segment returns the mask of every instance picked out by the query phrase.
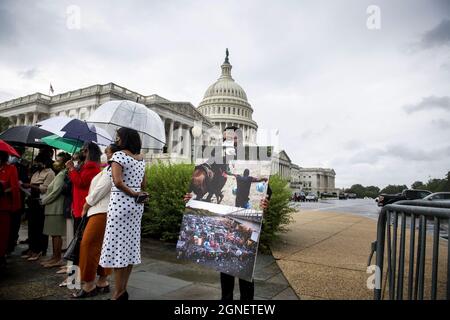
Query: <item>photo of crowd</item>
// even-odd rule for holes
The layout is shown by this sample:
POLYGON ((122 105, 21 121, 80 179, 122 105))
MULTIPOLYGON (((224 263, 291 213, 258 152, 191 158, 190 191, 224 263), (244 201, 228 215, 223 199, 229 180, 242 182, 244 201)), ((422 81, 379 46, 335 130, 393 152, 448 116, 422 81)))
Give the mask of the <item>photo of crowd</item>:
POLYGON ((188 208, 186 213, 183 218, 177 249, 178 258, 187 259, 202 265, 213 268, 218 271, 229 274, 251 281, 256 257, 262 217, 261 213, 253 212, 254 217, 247 218, 232 214, 224 215, 214 215, 204 213, 205 210, 201 210, 188 208))

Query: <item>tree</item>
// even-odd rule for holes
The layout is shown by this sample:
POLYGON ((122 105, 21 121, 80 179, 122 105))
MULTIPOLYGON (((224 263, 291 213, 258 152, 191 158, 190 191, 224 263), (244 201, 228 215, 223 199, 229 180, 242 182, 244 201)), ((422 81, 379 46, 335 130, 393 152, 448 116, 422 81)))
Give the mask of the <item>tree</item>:
POLYGON ((372 198, 376 198, 378 196, 380 192, 380 188, 376 186, 370 186, 366 187, 366 192, 365 196, 372 198))
POLYGON ((425 187, 422 181, 416 181, 411 185, 411 189, 423 189, 425 187))
POLYGON ((351 188, 346 190, 347 193, 352 193, 356 194, 356 197, 359 198, 364 198, 366 193, 366 191, 365 187, 360 184, 354 184, 356 185, 352 185, 351 188))
POLYGON ((11 121, 8 119, 10 118, 0 117, 0 133, 4 131, 9 128, 10 124, 11 126, 11 121))
POLYGON ((445 191, 450 192, 450 171, 448 171, 446 175, 445 182, 443 188, 442 192, 443 191, 445 191))
POLYGON ((380 193, 384 193, 391 194, 401 193, 404 190, 409 188, 405 185, 388 185, 380 191, 380 193))
POLYGON ((444 191, 446 183, 446 179, 438 179, 434 178, 436 179, 430 179, 426 185, 426 189, 432 192, 439 192, 444 191))

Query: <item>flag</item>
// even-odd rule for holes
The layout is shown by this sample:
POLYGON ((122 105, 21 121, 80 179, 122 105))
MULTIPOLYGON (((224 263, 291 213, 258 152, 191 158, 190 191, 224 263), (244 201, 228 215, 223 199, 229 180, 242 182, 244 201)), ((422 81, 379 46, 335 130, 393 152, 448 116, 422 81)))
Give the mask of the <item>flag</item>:
POLYGON ((51 83, 50 82, 50 86, 49 90, 52 95, 54 92, 54 90, 51 83))

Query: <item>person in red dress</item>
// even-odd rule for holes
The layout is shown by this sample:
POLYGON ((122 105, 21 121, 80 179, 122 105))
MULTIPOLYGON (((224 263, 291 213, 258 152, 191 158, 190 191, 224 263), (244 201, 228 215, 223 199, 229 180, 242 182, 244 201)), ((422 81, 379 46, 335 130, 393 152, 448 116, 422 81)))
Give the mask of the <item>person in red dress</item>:
POLYGON ((72 160, 67 162, 66 166, 70 180, 72 183, 73 200, 72 204, 74 223, 74 229, 75 231, 81 221, 83 208, 88 194, 91 182, 96 175, 101 171, 100 164, 101 151, 97 144, 90 142, 86 142, 82 147, 80 151, 80 159, 83 163, 79 169, 77 170, 72 160))
POLYGON ((10 226, 11 215, 19 210, 21 206, 21 200, 19 182, 17 169, 15 166, 8 163, 9 156, 5 151, 0 151, 0 266, 6 265, 6 253, 9 241, 10 226))

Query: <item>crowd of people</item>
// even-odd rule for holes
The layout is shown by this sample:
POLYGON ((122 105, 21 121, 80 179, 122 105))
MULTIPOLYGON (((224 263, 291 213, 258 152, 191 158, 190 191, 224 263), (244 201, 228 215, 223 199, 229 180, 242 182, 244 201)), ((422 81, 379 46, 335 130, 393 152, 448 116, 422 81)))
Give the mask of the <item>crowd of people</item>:
POLYGON ((223 272, 235 274, 240 274, 242 278, 251 278, 253 263, 256 256, 257 243, 251 239, 252 230, 235 221, 234 219, 226 217, 202 216, 191 214, 185 214, 183 218, 182 227, 177 247, 179 258, 187 258, 191 260, 205 264, 211 263, 223 272))
MULTIPOLYGON (((116 141, 105 149, 105 160, 101 161, 102 154, 98 145, 92 142, 85 142, 79 153, 71 154, 61 152, 55 156, 52 148, 41 148, 38 155, 29 164, 25 159, 11 157, 6 153, 0 151, 0 269, 7 264, 7 258, 15 249, 23 215, 28 222, 28 239, 21 242, 28 244, 28 248, 20 255, 29 263, 40 261, 43 268, 61 267, 56 273, 66 274, 66 279, 58 285, 72 290, 74 264, 80 273, 81 287, 69 296, 79 299, 110 292, 109 275, 114 273, 115 284, 111 300, 128 300, 127 286, 133 266, 141 262, 140 250, 141 220, 148 194, 142 191, 146 187, 145 164, 141 150, 141 138, 135 129, 119 128, 116 135, 116 141), (64 259, 64 239, 69 254, 80 233, 80 229, 84 229, 76 258, 64 259), (52 256, 46 258, 50 236, 52 241, 52 256)), ((243 269, 244 262, 256 259, 256 243, 251 240, 251 233, 231 220, 218 228, 226 231, 221 235, 203 230, 197 238, 197 247, 200 243, 209 253, 208 258, 221 259, 231 267, 236 265, 243 269)), ((241 300, 254 300, 254 283, 248 275, 243 276, 224 267, 220 274, 222 300, 233 300, 234 274, 238 274, 241 300)), ((224 130, 224 144, 230 142, 235 154, 235 149, 242 141, 239 128, 231 127, 224 130)), ((267 208, 271 192, 269 186, 268 197, 262 199, 260 205, 263 210, 267 208)), ((246 190, 253 181, 248 172, 244 172, 246 190)), ((197 232, 191 224, 190 228, 182 231, 182 237, 188 237, 190 232, 197 232)), ((183 198, 187 203, 193 196, 189 192, 183 198)))
MULTIPOLYGON (((67 276, 59 287, 76 288, 72 286, 74 265, 78 268, 82 286, 70 294, 71 298, 79 299, 110 292, 109 276, 114 270, 115 286, 111 300, 128 300, 127 284, 133 265, 140 263, 140 228, 144 204, 148 195, 142 191, 145 184, 145 163, 141 151, 141 138, 135 129, 121 128, 117 131, 116 142, 106 147, 103 156, 99 146, 93 142, 85 142, 78 153, 70 154, 66 152, 56 153, 51 147, 41 147, 36 157, 30 163, 23 158, 11 157, 5 152, 0 152, 0 268, 7 266, 7 257, 14 252, 19 241, 19 233, 22 221, 26 219, 28 226, 28 238, 20 242, 29 246, 20 254, 24 260, 31 263, 39 261, 43 268, 61 268, 56 272, 67 276), (63 244, 64 237, 66 247, 70 244, 79 228, 83 230, 80 244, 74 261, 67 261, 62 257, 65 251, 63 244), (52 245, 51 256, 48 249, 49 237, 52 245)), ((20 154, 24 152, 24 148, 17 148, 20 154)))

